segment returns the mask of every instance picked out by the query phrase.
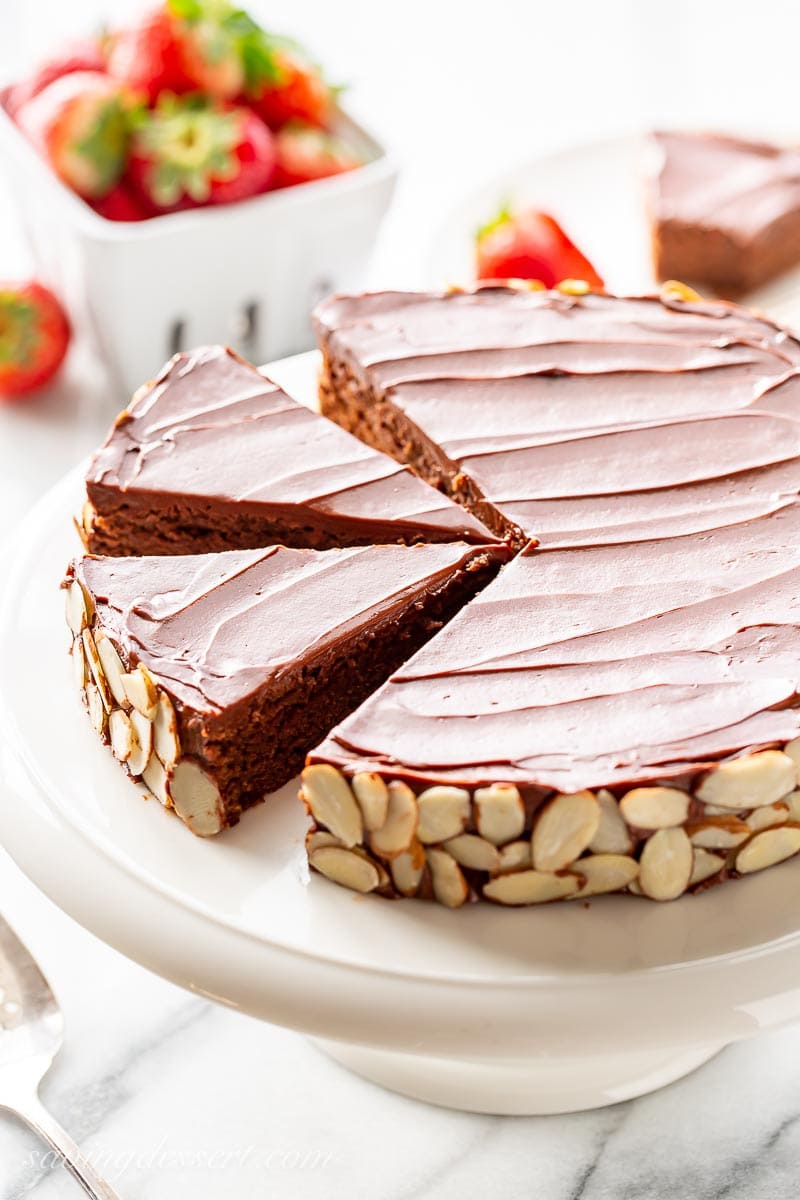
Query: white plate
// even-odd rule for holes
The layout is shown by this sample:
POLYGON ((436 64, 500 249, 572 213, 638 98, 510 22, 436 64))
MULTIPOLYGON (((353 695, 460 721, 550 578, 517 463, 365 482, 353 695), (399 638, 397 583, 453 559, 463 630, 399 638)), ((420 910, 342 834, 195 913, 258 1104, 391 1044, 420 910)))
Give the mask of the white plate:
MULTIPOLYGON (((465 1108, 503 1112, 561 1111, 623 1099, 675 1078, 732 1040, 800 1015, 800 861, 668 906, 625 897, 512 911, 486 905, 452 912, 428 903, 359 897, 307 873, 302 845, 305 820, 291 785, 246 816, 236 829, 212 841, 199 841, 154 802, 145 803, 92 731, 73 686, 59 584, 68 558, 80 550, 68 518, 80 500, 81 474, 78 470, 44 498, 19 531, 0 618, 0 838, 22 867, 64 910, 117 949, 181 985, 266 1019, 341 1043, 327 1048, 355 1069, 412 1094, 465 1108)), ((307 357, 274 372, 296 393, 313 394, 314 362, 307 357)))
MULTIPOLYGON (((507 202, 512 208, 536 207, 554 215, 597 269, 610 291, 626 295, 652 291, 656 286, 650 251, 650 234, 646 216, 643 170, 647 148, 643 136, 629 136, 600 140, 553 153, 516 166, 490 180, 462 201, 443 223, 429 249, 430 287, 470 283, 474 278, 474 233, 507 202)), ((800 328, 800 269, 795 269, 743 298, 744 302, 767 313, 779 323, 800 328)))

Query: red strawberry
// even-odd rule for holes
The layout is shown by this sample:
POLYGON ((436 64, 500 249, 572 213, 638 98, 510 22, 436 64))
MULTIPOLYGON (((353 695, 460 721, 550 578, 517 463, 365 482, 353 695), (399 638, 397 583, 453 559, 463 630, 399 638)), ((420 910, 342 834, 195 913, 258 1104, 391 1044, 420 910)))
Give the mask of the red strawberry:
POLYGON ((278 132, 275 137, 277 164, 273 184, 276 189, 324 178, 351 170, 361 165, 361 160, 340 140, 317 128, 297 122, 291 122, 278 132))
POLYGON ((36 282, 20 283, 0 283, 0 399, 21 396, 46 384, 55 374, 65 357, 70 337, 70 327, 64 312, 55 296, 46 288, 36 282))
POLYGON ((275 169, 275 151, 272 135, 262 121, 248 109, 210 104, 193 97, 163 97, 155 111, 144 114, 134 135, 129 166, 129 180, 149 212, 163 212, 209 204, 221 204, 245 199, 266 190, 275 169))
POLYGON ((276 73, 272 79, 267 78, 249 86, 247 92, 248 101, 254 109, 270 127, 276 130, 293 120, 299 120, 318 127, 328 126, 331 117, 335 92, 324 80, 319 70, 304 60, 298 52, 279 49, 272 55, 276 73))
POLYGON ((595 287, 603 288, 603 282, 593 266, 550 215, 534 210, 514 214, 504 208, 494 220, 479 230, 476 236, 477 275, 479 279, 502 279, 513 278, 538 280, 549 288, 566 279, 580 279, 595 287))
POLYGON ((6 109, 13 117, 17 110, 57 79, 78 71, 90 71, 105 72, 105 62, 99 40, 85 39, 67 45, 61 53, 47 60, 28 78, 15 85, 9 90, 6 100, 6 109))
POLYGON ((103 197, 114 187, 124 171, 127 146, 126 100, 116 82, 97 72, 75 72, 57 79, 19 109, 15 117, 19 126, 51 164, 61 179, 83 197, 93 199, 103 197))
POLYGON ((185 71, 182 52, 178 38, 179 29, 169 9, 165 5, 145 13, 132 25, 117 32, 111 37, 108 64, 109 73, 133 91, 141 94, 153 104, 162 91, 178 93, 194 86, 185 71))
POLYGON ((92 206, 98 214, 108 220, 126 222, 140 221, 148 218, 149 214, 144 209, 138 200, 131 192, 124 182, 120 182, 103 198, 93 202, 92 206))

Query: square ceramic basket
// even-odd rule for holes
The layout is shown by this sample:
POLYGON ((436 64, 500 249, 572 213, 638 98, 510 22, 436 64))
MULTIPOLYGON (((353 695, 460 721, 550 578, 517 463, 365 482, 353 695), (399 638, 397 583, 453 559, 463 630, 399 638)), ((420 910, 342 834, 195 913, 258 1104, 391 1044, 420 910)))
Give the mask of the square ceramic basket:
POLYGON ((361 126, 339 112, 335 130, 361 153, 365 164, 351 172, 229 205, 159 216, 139 223, 112 222, 101 217, 61 183, 0 106, 0 156, 31 247, 37 275, 59 293, 76 321, 88 323, 124 397, 153 375, 166 358, 179 349, 208 342, 227 342, 258 363, 307 349, 312 345, 310 313, 317 300, 333 291, 359 288, 382 219, 389 205, 397 173, 395 162, 361 126))

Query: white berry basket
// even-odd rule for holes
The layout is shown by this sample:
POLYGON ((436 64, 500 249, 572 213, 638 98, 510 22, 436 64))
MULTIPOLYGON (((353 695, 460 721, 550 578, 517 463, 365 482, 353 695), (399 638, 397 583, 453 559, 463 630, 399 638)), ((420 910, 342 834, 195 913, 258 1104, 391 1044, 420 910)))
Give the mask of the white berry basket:
POLYGON ((312 346, 310 313, 318 299, 332 291, 359 288, 383 217, 389 205, 397 173, 395 161, 371 135, 344 113, 337 114, 336 129, 365 160, 362 166, 344 174, 259 196, 245 202, 166 215, 134 223, 107 221, 63 185, 0 106, 0 154, 39 277, 59 293, 77 324, 92 329, 102 355, 125 396, 153 375, 164 360, 179 348, 210 342, 228 342, 255 361, 268 361, 312 346))

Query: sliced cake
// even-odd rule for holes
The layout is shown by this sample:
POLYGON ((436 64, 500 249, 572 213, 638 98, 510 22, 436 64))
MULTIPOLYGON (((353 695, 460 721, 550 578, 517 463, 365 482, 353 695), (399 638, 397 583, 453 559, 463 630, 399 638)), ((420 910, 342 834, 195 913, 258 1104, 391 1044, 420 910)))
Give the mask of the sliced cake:
POLYGON ((282 544, 319 549, 366 544, 461 541, 484 543, 492 538, 478 521, 386 456, 376 452, 288 396, 226 347, 214 346, 174 356, 154 382, 145 386, 117 419, 104 446, 95 455, 86 478, 87 502, 82 515, 82 537, 89 552, 109 555, 194 553, 282 544))
POLYGON ((423 643, 493 576, 506 553, 502 546, 435 545, 363 547, 320 552, 279 547, 205 555, 111 558, 87 557, 72 564, 65 585, 75 673, 95 729, 129 773, 182 818, 194 833, 207 836, 237 822, 242 811, 291 779, 302 765, 305 753, 423 643))
POLYGON ((800 150, 782 148, 768 143, 715 134, 689 132, 659 132, 652 135, 652 161, 649 182, 649 204, 652 227, 655 268, 659 279, 673 278, 690 280, 732 298, 756 287, 800 262, 800 150))

